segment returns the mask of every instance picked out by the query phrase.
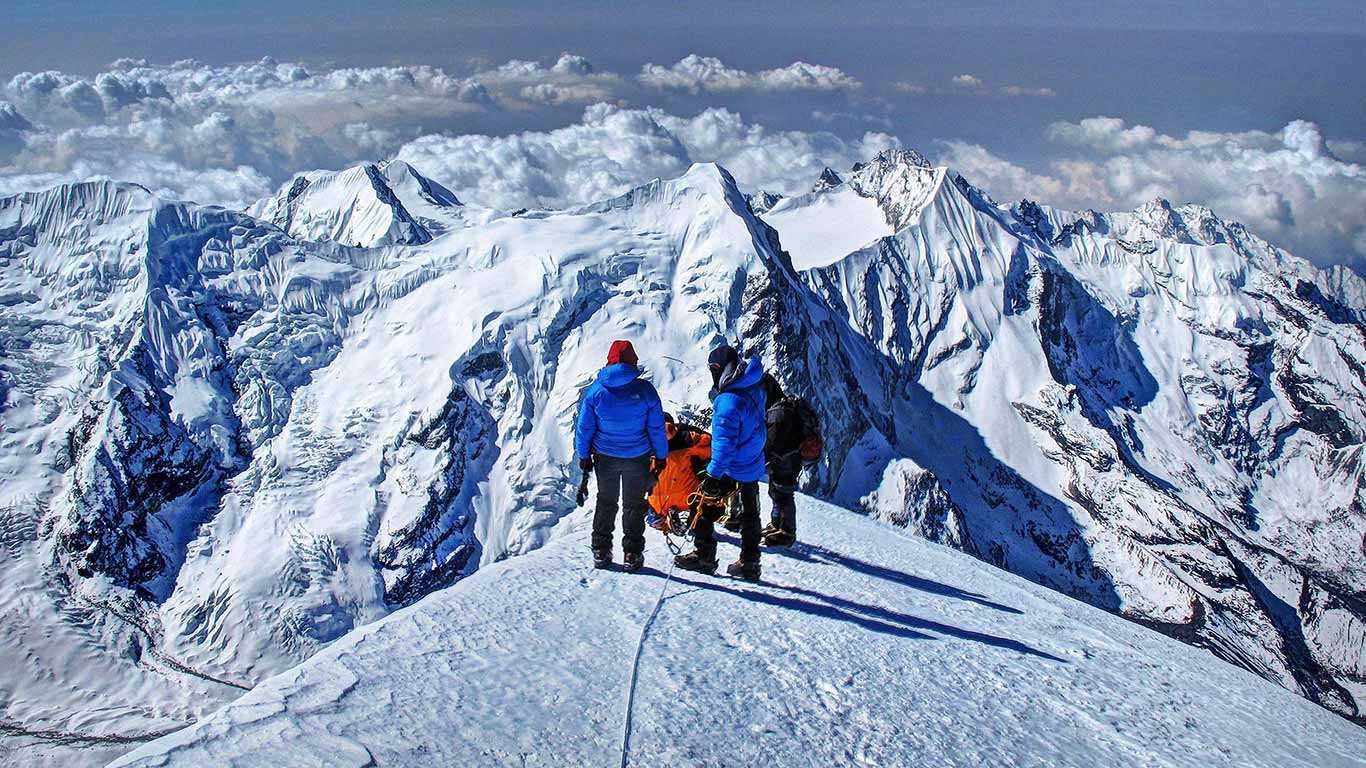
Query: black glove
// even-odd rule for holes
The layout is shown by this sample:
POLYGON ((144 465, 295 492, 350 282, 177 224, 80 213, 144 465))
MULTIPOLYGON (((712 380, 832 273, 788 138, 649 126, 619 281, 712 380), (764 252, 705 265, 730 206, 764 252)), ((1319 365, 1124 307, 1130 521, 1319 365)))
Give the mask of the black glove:
POLYGON ((666 462, 658 458, 651 457, 649 471, 652 476, 657 480, 664 470, 666 466, 666 462))
POLYGON ((736 484, 734 480, 728 477, 716 478, 704 471, 700 476, 700 490, 703 495, 715 498, 721 498, 727 496, 735 490, 736 484))
POLYGON ((587 473, 592 471, 594 466, 593 458, 589 457, 579 458, 578 465, 582 472, 587 473))

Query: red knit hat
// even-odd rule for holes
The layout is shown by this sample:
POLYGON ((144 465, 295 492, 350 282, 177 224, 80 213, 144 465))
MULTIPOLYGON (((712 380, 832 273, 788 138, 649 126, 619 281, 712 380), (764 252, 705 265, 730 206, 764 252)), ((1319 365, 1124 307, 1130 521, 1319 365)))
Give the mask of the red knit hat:
POLYGON ((630 341, 624 340, 617 340, 612 343, 608 353, 607 364, 612 364, 625 363, 633 366, 638 365, 638 357, 630 341))

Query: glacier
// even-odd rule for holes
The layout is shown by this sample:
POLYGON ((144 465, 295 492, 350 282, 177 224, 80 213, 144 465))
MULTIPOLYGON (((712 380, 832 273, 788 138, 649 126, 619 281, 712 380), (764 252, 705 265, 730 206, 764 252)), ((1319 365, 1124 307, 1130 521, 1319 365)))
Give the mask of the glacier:
POLYGON ((0 198, 0 573, 0 649, 26 662, 0 670, 0 739, 106 749, 184 727, 356 631, 496 563, 553 545, 576 531, 569 432, 578 398, 614 337, 632 338, 666 404, 686 420, 707 419, 706 351, 721 340, 736 341, 818 406, 827 427, 827 458, 803 480, 806 490, 1192 644, 1359 722, 1366 689, 1366 520, 1361 499, 1366 284, 1347 270, 1321 271, 1203 208, 1158 201, 1130 213, 1067 212, 1025 201, 1001 205, 961 176, 911 151, 887 151, 792 198, 745 196, 727 171, 709 163, 594 204, 559 211, 478 211, 400 161, 302 175, 245 213, 161 199, 136 185, 96 181, 0 198))

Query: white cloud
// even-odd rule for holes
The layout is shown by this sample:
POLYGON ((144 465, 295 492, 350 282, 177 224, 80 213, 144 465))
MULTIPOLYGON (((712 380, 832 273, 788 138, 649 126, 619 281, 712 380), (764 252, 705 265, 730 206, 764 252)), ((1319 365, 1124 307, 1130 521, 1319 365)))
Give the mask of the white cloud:
MULTIPOLYGON (((982 96, 988 96, 992 94, 993 90, 986 80, 978 76, 966 73, 957 75, 951 78, 950 82, 953 88, 959 91, 970 91, 982 96)), ((1049 87, 1034 87, 1009 84, 995 89, 995 93, 1011 97, 1051 97, 1056 96, 1055 90, 1049 87)))
POLYGON ((470 78, 493 88, 507 100, 514 96, 528 102, 557 105, 571 103, 584 104, 612 100, 624 82, 619 75, 597 71, 587 58, 564 52, 553 65, 546 67, 535 61, 512 60, 498 67, 477 72, 470 78))
POLYGON ((1053 123, 1048 129, 1047 134, 1049 138, 1061 142, 1111 151, 1121 151, 1149 145, 1157 138, 1157 131, 1147 126, 1126 126, 1122 118, 1102 117, 1087 118, 1075 123, 1063 122, 1053 123))
POLYGON ((275 190, 272 182, 255 169, 246 166, 212 169, 192 168, 164 159, 142 156, 128 159, 114 166, 100 158, 75 161, 69 170, 61 172, 41 172, 0 175, 0 195, 47 188, 61 183, 106 179, 122 181, 133 179, 157 194, 170 199, 193 201, 239 208, 275 190), (107 172, 110 167, 117 167, 117 174, 107 172))
POLYGON ((820 110, 812 110, 811 119, 816 122, 825 124, 848 123, 866 125, 875 125, 887 130, 893 130, 894 126, 892 119, 884 115, 879 115, 868 113, 857 113, 838 111, 831 112, 820 110))
POLYGON ((588 108, 580 122, 554 130, 499 137, 480 135, 424 136, 404 146, 398 156, 449 187, 463 199, 497 208, 556 207, 606 198, 657 177, 669 178, 682 174, 692 162, 716 161, 729 169, 746 188, 790 192, 805 188, 826 165, 845 167, 898 143, 891 135, 869 132, 857 141, 845 141, 827 132, 775 131, 745 120, 726 109, 708 109, 693 117, 678 117, 656 109, 625 109, 601 103, 588 108))
POLYGON ((241 205, 301 170, 344 166, 361 159, 387 156, 429 126, 485 112, 609 100, 622 81, 619 75, 597 72, 587 59, 566 52, 550 65, 518 60, 461 77, 427 65, 322 69, 267 58, 248 64, 218 66, 187 60, 159 66, 135 59, 121 59, 91 78, 56 71, 19 73, 0 85, 0 187, 6 190, 92 177, 135 181, 204 202, 241 205))
POLYGON ((1348 161, 1360 163, 1366 162, 1366 142, 1351 140, 1334 140, 1327 141, 1327 146, 1334 155, 1348 161))
POLYGON ((4 101, 0 101, 0 167, 25 146, 25 133, 32 129, 32 125, 17 109, 14 105, 4 101))
POLYGON ((1226 218, 1243 222, 1254 232, 1320 264, 1366 259, 1366 167, 1337 158, 1328 148, 1317 124, 1296 120, 1275 133, 1256 131, 1228 133, 1193 131, 1183 136, 1165 135, 1146 125, 1129 125, 1120 119, 1100 117, 1052 125, 1047 135, 1081 153, 1052 160, 1046 172, 1031 172, 972 143, 947 142, 945 159, 1000 199, 1028 197, 1069 208, 1131 209, 1156 197, 1207 205, 1226 218))
POLYGON ((31 129, 32 125, 18 110, 13 104, 5 101, 0 101, 0 131, 23 131, 31 129))
POLYGON ((1015 85, 1008 85, 1000 88, 1000 93, 1007 96, 1022 97, 1052 97, 1056 96, 1056 92, 1052 88, 1046 87, 1027 87, 1015 85))
POLYGON ((905 94, 926 94, 929 90, 926 86, 916 83, 908 81, 896 81, 891 84, 892 91, 905 94))
POLYGON ((992 153, 981 145, 956 140, 943 142, 945 151, 940 154, 938 161, 953 168, 997 199, 1015 199, 1027 197, 1045 202, 1060 202, 1067 199, 1067 189, 1059 179, 1034 173, 1025 168, 992 153))
POLYGON ((861 82, 837 68, 798 61, 781 68, 751 72, 727 66, 717 58, 692 54, 668 67, 651 63, 645 64, 637 79, 644 85, 657 88, 686 90, 691 93, 750 90, 776 92, 785 91, 836 91, 853 90, 861 87, 861 82))
MULTIPOLYGON (((508 116, 549 106, 596 103, 583 122, 556 131, 497 139, 481 136, 423 139, 405 151, 427 146, 445 146, 492 184, 486 192, 464 193, 471 198, 544 204, 589 200, 660 175, 679 173, 695 159, 716 159, 733 165, 740 178, 781 186, 783 167, 804 177, 818 173, 824 162, 852 162, 867 153, 826 133, 773 132, 724 111, 709 111, 684 121, 662 111, 614 109, 628 83, 617 74, 599 71, 583 57, 566 52, 550 63, 517 59, 459 76, 433 66, 317 68, 266 58, 253 63, 219 66, 188 60, 162 65, 122 58, 92 78, 60 72, 19 73, 0 87, 0 190, 6 191, 86 178, 120 178, 201 202, 242 206, 303 169, 341 167, 361 160, 390 156, 437 124, 450 124, 461 116, 496 111, 508 116), (489 156, 462 155, 464 147, 478 147, 489 156), (500 172, 487 171, 500 157, 508 163, 500 172)), ((690 56, 670 72, 690 74, 697 90, 823 91, 856 88, 858 83, 840 70, 801 62, 756 73, 730 69, 716 61, 690 56)), ((427 164, 453 168, 444 158, 427 164)), ((869 139, 880 147, 891 139, 869 139)))

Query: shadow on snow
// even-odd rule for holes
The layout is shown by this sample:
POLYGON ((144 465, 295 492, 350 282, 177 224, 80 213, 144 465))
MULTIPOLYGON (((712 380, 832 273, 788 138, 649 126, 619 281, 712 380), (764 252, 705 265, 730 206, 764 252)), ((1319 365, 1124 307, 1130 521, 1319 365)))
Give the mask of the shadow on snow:
MULTIPOLYGON (((693 588, 724 593, 762 604, 824 618, 846 622, 873 632, 917 640, 934 640, 944 636, 971 641, 1065 664, 1063 659, 1012 639, 966 629, 881 607, 871 605, 795 586, 764 582, 751 587, 737 587, 723 579, 689 578, 675 571, 673 581, 693 588)), ((916 580, 917 589, 922 581, 935 587, 927 590, 937 594, 955 594, 953 588, 926 580, 916 580)), ((664 577, 657 569, 647 568, 642 573, 664 577)))
POLYGON ((988 608, 1018 615, 1024 613, 1019 609, 992 601, 983 595, 884 567, 850 556, 841 554, 817 545, 799 543, 787 548, 769 549, 767 553, 781 555, 808 562, 822 562, 842 567, 899 585, 950 598, 969 601, 988 608))

